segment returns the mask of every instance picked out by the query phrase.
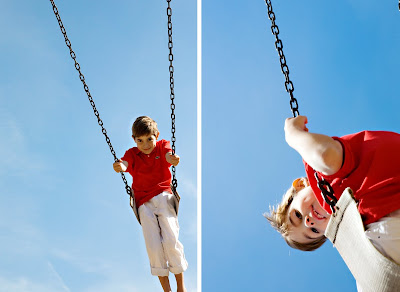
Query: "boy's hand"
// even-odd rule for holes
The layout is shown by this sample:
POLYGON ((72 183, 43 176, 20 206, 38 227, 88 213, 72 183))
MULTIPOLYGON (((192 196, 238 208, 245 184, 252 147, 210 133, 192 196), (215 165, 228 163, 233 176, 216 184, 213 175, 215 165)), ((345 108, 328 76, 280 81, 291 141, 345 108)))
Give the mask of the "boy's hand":
POLYGON ((306 125, 308 122, 307 117, 305 116, 300 116, 300 115, 294 118, 287 118, 285 121, 285 128, 284 126, 285 133, 287 133, 293 130, 297 130, 304 131, 308 132, 308 127, 307 129, 306 125))
POLYGON ((310 133, 306 126, 307 122, 307 116, 296 116, 298 117, 285 119, 285 136, 286 142, 302 156, 303 160, 307 162, 313 169, 327 175, 335 174, 341 167, 343 163, 343 148, 340 142, 327 135, 314 133, 310 133))
POLYGON ((284 132, 285 130, 285 138, 288 144, 292 145, 297 133, 302 132, 307 132, 309 131, 306 125, 308 121, 306 116, 300 116, 300 115, 294 118, 287 118, 285 121, 284 132))
POLYGON ((113 163, 113 167, 116 172, 121 173, 119 172, 124 172, 126 171, 128 166, 128 162, 124 161, 122 161, 121 159, 118 161, 113 163))
POLYGON ((167 162, 173 165, 173 166, 177 166, 179 164, 180 158, 178 155, 174 154, 170 153, 172 152, 167 152, 169 153, 166 153, 166 158, 167 162))

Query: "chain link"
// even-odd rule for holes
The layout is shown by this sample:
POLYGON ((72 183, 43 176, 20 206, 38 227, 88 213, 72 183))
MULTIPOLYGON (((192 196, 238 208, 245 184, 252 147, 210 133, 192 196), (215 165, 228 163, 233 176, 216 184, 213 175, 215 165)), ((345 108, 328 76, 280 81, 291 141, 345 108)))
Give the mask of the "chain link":
MULTIPOLYGON (((176 129, 175 128, 175 105, 174 101, 175 97, 174 90, 174 79, 173 54, 172 50, 173 46, 172 35, 172 10, 170 6, 171 0, 167 0, 168 6, 167 10, 168 24, 168 39, 169 57, 170 88, 171 110, 171 130, 172 136, 171 140, 172 144, 172 153, 175 154, 175 140, 176 142, 175 133, 176 129)), ((172 171, 172 184, 175 189, 177 188, 176 170, 174 165, 171 169, 172 171)))
MULTIPOLYGON (((67 35, 66 30, 63 24, 57 8, 53 0, 50 1, 52 5, 53 11, 56 17, 60 28, 65 40, 65 42, 70 51, 70 55, 73 60, 75 64, 75 68, 79 74, 79 79, 81 80, 84 89, 88 97, 90 103, 93 109, 93 111, 97 119, 99 125, 108 145, 113 156, 115 163, 118 159, 111 143, 110 139, 107 134, 107 132, 103 125, 103 121, 101 120, 100 116, 90 92, 87 84, 86 83, 85 78, 81 71, 81 68, 79 64, 76 59, 76 55, 71 46, 71 43, 67 35)), ((131 197, 131 206, 134 198, 132 191, 126 179, 125 175, 121 171, 121 176, 124 183, 127 194, 131 197)))
POLYGON ((290 106, 294 117, 299 115, 297 99, 293 96, 294 87, 292 82, 289 77, 289 68, 286 63, 286 59, 283 50, 283 44, 279 37, 279 29, 275 22, 276 18, 272 8, 272 4, 270 0, 264 0, 268 8, 268 16, 271 21, 271 30, 276 39, 275 46, 278 52, 280 58, 281 70, 285 77, 285 90, 289 93, 290 97, 290 106))
POLYGON ((337 199, 334 194, 333 188, 331 186, 322 176, 320 180, 317 172, 315 172, 314 175, 317 181, 318 187, 321 191, 321 195, 322 194, 325 201, 330 207, 332 214, 334 214, 336 210, 336 204, 338 200, 337 199))
MULTIPOLYGON (((271 28, 272 34, 276 37, 275 46, 279 55, 282 73, 284 74, 285 78, 285 90, 289 93, 290 97, 290 107, 292 111, 294 117, 299 115, 297 99, 293 95, 294 87, 292 82, 289 77, 289 69, 286 63, 286 59, 283 50, 283 44, 279 37, 279 29, 275 22, 276 17, 273 11, 272 6, 271 0, 265 0, 266 4, 268 8, 268 16, 271 21, 271 28)), ((329 205, 334 214, 336 209, 337 198, 335 197, 333 189, 329 183, 323 177, 319 178, 318 174, 314 169, 314 175, 316 178, 318 186, 325 200, 329 205)))

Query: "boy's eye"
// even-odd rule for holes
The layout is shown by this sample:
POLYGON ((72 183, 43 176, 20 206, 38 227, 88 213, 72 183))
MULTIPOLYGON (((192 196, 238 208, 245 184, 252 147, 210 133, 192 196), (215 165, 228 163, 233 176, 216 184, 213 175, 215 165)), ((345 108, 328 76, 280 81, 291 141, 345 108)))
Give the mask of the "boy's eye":
POLYGON ((302 219, 302 216, 300 212, 296 210, 295 212, 295 216, 300 219, 302 219))
POLYGON ((314 233, 319 233, 319 231, 314 228, 311 228, 311 231, 314 233))

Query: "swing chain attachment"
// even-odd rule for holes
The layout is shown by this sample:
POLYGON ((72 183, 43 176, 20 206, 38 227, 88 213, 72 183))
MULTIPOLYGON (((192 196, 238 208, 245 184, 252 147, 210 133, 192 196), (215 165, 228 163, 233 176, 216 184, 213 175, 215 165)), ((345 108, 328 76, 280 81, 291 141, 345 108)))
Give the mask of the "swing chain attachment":
POLYGON ((336 204, 338 200, 334 194, 334 192, 332 187, 322 176, 320 180, 317 172, 315 172, 314 175, 317 181, 318 187, 321 191, 321 193, 325 201, 330 207, 332 214, 335 214, 336 210, 336 204))
POLYGON ((275 44, 276 49, 278 52, 280 58, 281 70, 285 77, 285 90, 289 93, 290 97, 290 106, 294 117, 299 115, 297 99, 293 96, 294 87, 292 82, 289 77, 289 68, 286 63, 286 59, 283 50, 283 44, 281 40, 278 35, 279 35, 279 29, 275 22, 276 18, 272 8, 271 0, 264 0, 268 8, 268 16, 271 21, 271 30, 276 39, 275 44))
MULTIPOLYGON (((100 127, 112 154, 115 162, 119 161, 111 143, 110 139, 107 134, 107 132, 103 125, 103 121, 101 119, 98 111, 96 107, 93 99, 89 90, 89 88, 85 81, 85 78, 81 71, 81 68, 79 64, 76 59, 76 55, 72 48, 71 43, 67 35, 66 30, 59 14, 58 9, 54 2, 54 0, 50 0, 52 5, 53 11, 56 17, 60 28, 65 40, 65 42, 70 51, 70 55, 73 60, 75 64, 75 68, 79 74, 79 77, 83 85, 83 87, 88 97, 90 103, 93 109, 95 116, 97 117, 98 123, 100 127)), ((121 176, 124 183, 126 191, 129 196, 134 199, 132 191, 126 179, 125 175, 121 171, 121 176)))
MULTIPOLYGON (((168 22, 168 38, 169 58, 170 88, 171 110, 171 119, 172 125, 171 130, 172 136, 171 140, 172 144, 171 146, 173 155, 175 152, 175 140, 176 142, 175 133, 176 129, 175 128, 175 105, 174 101, 175 97, 174 90, 174 75, 173 58, 174 58, 172 50, 173 46, 172 35, 172 10, 170 6, 171 0, 167 0, 168 6, 167 10, 168 22)), ((178 184, 176 177, 176 170, 174 165, 171 169, 172 171, 172 186, 176 189, 178 184)))

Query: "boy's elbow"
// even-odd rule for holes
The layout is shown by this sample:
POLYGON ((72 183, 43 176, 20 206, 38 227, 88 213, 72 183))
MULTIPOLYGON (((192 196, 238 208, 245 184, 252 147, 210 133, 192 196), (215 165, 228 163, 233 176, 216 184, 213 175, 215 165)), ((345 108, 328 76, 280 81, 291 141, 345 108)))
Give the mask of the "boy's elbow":
POLYGON ((335 142, 331 147, 327 147, 323 152, 321 155, 322 163, 323 167, 322 168, 322 173, 326 174, 327 175, 332 175, 339 171, 342 165, 343 161, 343 150, 342 145, 337 141, 333 141, 335 142))

